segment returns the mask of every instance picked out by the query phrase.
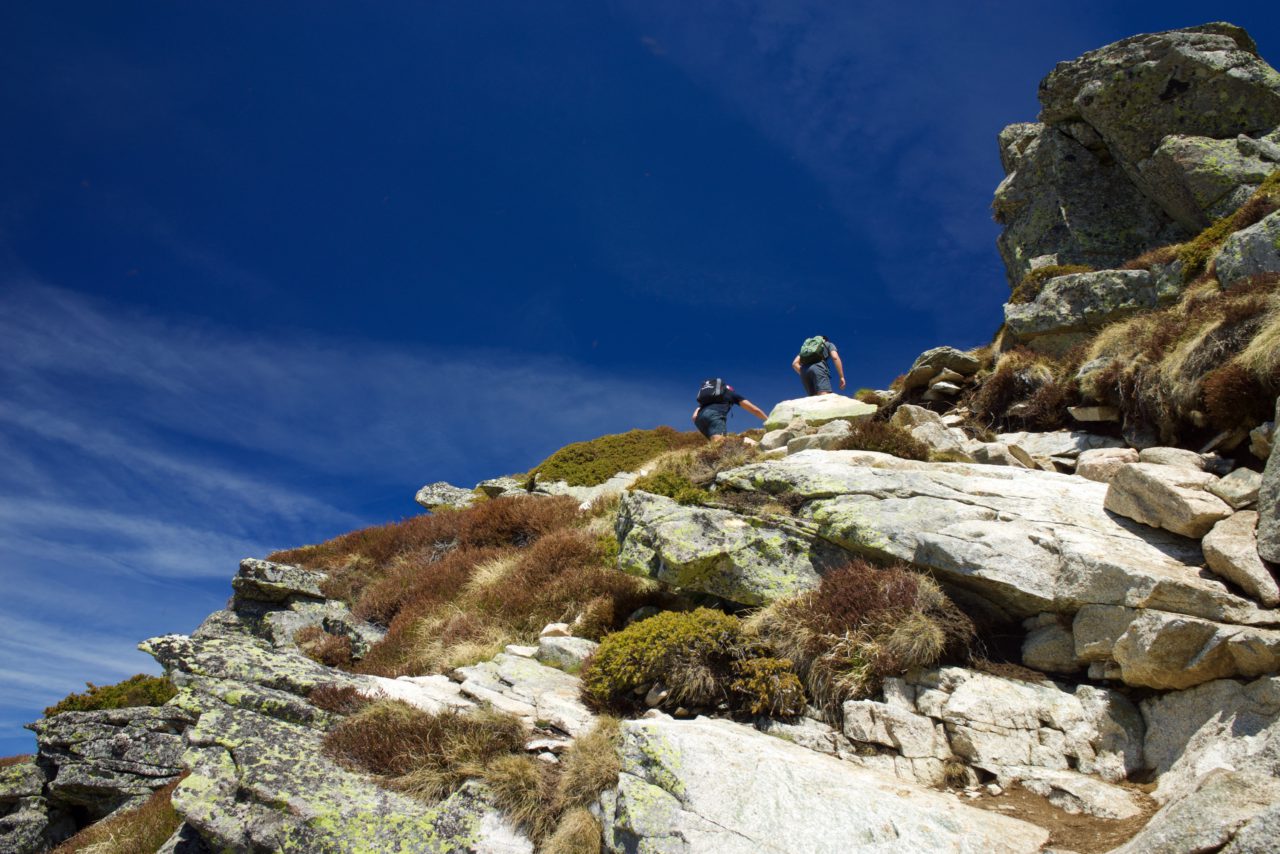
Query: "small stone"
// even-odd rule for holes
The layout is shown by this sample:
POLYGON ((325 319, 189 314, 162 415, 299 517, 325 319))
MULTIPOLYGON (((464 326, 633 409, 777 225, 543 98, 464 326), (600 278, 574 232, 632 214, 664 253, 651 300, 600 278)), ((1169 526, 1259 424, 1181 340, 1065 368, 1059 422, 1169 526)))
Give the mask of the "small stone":
POLYGON ((1264 461, 1268 459, 1271 453, 1275 425, 1275 421, 1268 421, 1254 428, 1249 432, 1250 446, 1249 451, 1258 459, 1264 461))
POLYGON ((539 753, 536 757, 538 760, 550 765, 557 765, 560 761, 554 753, 547 752, 539 753))
POLYGON ((943 382, 950 383, 958 386, 962 384, 965 380, 964 376, 953 370, 945 368, 932 378, 929 383, 931 387, 943 382))
POLYGON ((509 644, 503 650, 508 654, 528 658, 532 658, 538 652, 538 647, 514 644, 509 644))
POLYGON ((540 633, 540 638, 547 637, 567 637, 571 636, 570 626, 565 623, 550 623, 543 628, 540 633))
POLYGON ((992 782, 985 787, 987 794, 994 797, 1002 795, 1004 791, 1002 787, 992 782))
POLYGON ((1257 500, 1262 481, 1261 473, 1245 468, 1239 468, 1208 487, 1208 491, 1220 498, 1236 510, 1242 509, 1254 504, 1257 500))
POLYGON ((1104 503, 1105 509, 1149 526, 1162 528, 1188 537, 1201 538, 1219 521, 1233 513, 1228 504, 1205 490, 1218 479, 1212 474, 1188 467, 1140 462, 1123 466, 1110 481, 1104 503))
POLYGON ((953 398, 962 392, 962 388, 954 383, 948 382, 938 382, 930 386, 923 398, 927 400, 944 400, 953 398))
POLYGON ((1136 450, 1125 448, 1101 448, 1083 451, 1078 457, 1075 472, 1078 475, 1097 482, 1108 483, 1118 470, 1125 465, 1138 462, 1139 454, 1136 450))
POLYGON ((670 694, 670 691, 659 683, 655 683, 648 691, 643 699, 647 707, 654 708, 660 706, 667 698, 670 694))
POLYGON ((1145 463, 1182 467, 1201 471, 1205 471, 1205 461, 1202 455, 1193 451, 1171 447, 1152 447, 1142 450, 1139 454, 1139 461, 1145 463))
POLYGON ((1201 542, 1208 567, 1219 575, 1235 583, 1263 605, 1270 607, 1280 606, 1280 587, 1258 554, 1256 532, 1259 517, 1256 511, 1240 511, 1216 524, 1201 542))

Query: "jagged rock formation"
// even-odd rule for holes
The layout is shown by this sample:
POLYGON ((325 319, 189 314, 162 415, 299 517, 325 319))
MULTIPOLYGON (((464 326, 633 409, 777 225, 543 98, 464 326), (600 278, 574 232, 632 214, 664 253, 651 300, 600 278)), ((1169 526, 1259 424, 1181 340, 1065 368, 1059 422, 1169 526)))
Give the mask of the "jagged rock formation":
POLYGON ((1241 204, 1253 188, 1280 165, 1280 75, 1258 57, 1256 45, 1243 30, 1229 24, 1216 23, 1175 31, 1135 36, 1059 64, 1040 84, 1041 122, 1008 126, 999 137, 1006 178, 996 193, 994 213, 1005 227, 998 244, 1013 285, 1033 268, 1050 264, 1085 264, 1097 268, 1113 268, 1151 248, 1184 239, 1241 204))

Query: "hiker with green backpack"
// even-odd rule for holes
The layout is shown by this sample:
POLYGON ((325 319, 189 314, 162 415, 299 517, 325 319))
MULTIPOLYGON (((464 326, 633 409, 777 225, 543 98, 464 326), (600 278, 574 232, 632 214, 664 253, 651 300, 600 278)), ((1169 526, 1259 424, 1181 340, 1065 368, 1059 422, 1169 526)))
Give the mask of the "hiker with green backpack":
POLYGON ((839 376, 839 385, 842 390, 846 387, 846 381, 841 360, 836 347, 826 336, 818 335, 806 339, 792 364, 793 369, 800 375, 807 395, 810 396, 833 393, 827 358, 833 362, 839 376))
POLYGON ((697 395, 698 408, 694 410, 693 421, 698 430, 707 438, 717 441, 723 439, 727 432, 727 419, 732 406, 737 404, 763 421, 767 419, 767 415, 720 378, 707 378, 702 384, 697 395))

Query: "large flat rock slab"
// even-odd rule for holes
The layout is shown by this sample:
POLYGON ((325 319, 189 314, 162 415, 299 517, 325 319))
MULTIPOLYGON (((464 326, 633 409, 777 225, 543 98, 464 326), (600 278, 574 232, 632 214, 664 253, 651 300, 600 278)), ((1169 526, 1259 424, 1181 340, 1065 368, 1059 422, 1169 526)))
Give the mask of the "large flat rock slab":
POLYGON ((641 492, 629 492, 624 496, 616 525, 620 543, 619 568, 632 574, 649 577, 675 587, 712 594, 744 605, 759 605, 816 587, 823 569, 840 561, 841 550, 815 535, 812 526, 786 520, 768 520, 746 517, 724 510, 681 505, 670 499, 641 492))
POLYGON ((880 462, 867 453, 807 451, 784 459, 757 463, 721 474, 719 482, 729 487, 773 493, 796 492, 808 500, 799 514, 815 522, 818 535, 852 552, 877 558, 903 560, 935 572, 942 580, 972 590, 1016 617, 1029 617, 1042 612, 1071 613, 1088 604, 1112 604, 1189 614, 1221 622, 1268 625, 1280 622, 1280 612, 1262 609, 1201 571, 1202 552, 1195 541, 1110 514, 1102 507, 1108 485, 1069 475, 1021 469, 960 464, 934 464, 897 460, 880 462))
POLYGON ((783 429, 797 419, 815 427, 836 420, 857 420, 869 417, 877 411, 877 406, 836 394, 827 394, 782 401, 771 410, 764 426, 767 431, 783 429))
POLYGON ((605 805, 606 850, 732 854, 827 854, 855 854, 859 852, 953 852, 969 854, 1010 854, 1039 851, 1048 840, 1048 831, 1014 819, 969 807, 954 798, 808 750, 737 723, 701 718, 688 722, 659 717, 623 722, 622 766, 615 803, 605 805))

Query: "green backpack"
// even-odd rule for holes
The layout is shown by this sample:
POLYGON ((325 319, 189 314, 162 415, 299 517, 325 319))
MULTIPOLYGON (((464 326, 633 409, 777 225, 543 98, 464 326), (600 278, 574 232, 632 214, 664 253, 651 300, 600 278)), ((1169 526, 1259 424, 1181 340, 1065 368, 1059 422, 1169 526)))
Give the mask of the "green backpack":
POLYGON ((823 336, 814 336, 806 339, 803 343, 799 353, 800 358, 802 365, 809 365, 822 361, 826 356, 828 343, 823 336))

